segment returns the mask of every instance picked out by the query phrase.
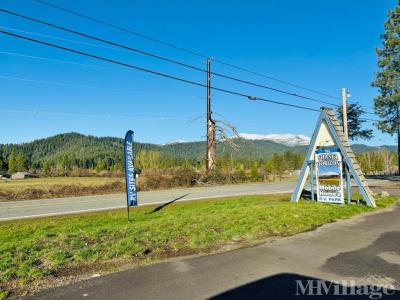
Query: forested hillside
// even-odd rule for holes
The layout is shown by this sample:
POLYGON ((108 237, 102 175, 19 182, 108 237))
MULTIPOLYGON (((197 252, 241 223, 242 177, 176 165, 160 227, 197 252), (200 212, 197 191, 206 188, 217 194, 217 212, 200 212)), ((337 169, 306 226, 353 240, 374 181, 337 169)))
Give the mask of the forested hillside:
MULTIPOLYGON (((88 136, 77 133, 66 133, 22 144, 6 144, 0 145, 0 167, 2 172, 12 173, 18 171, 24 171, 41 172, 47 175, 66 175, 72 170, 93 170, 98 172, 107 171, 119 172, 123 171, 123 139, 112 137, 100 137, 88 136)), ((306 146, 299 146, 291 147, 265 140, 257 140, 235 139, 235 150, 225 142, 217 145, 218 162, 220 166, 242 165, 244 169, 254 167, 254 161, 258 166, 264 165, 272 158, 275 153, 282 155, 289 152, 285 157, 293 157, 293 162, 288 162, 292 165, 289 169, 298 168, 298 160, 303 157, 307 148, 306 146)), ((205 148, 205 142, 188 142, 162 145, 143 143, 135 143, 134 147, 136 155, 137 165, 141 168, 145 169, 183 167, 194 167, 200 170, 204 162, 205 148)), ((390 150, 393 146, 371 147, 363 145, 352 145, 354 151, 359 154, 372 151, 376 152, 390 150)), ((373 169, 372 165, 378 164, 371 162, 367 165, 369 170, 373 169)), ((387 154, 383 160, 388 161, 387 154)), ((379 157, 377 155, 368 157, 379 157)))
MULTIPOLYGON (((15 171, 23 169, 29 170, 46 169, 57 166, 62 168, 75 166, 84 169, 93 169, 122 170, 123 166, 123 139, 111 137, 100 137, 88 136, 76 133, 68 133, 54 136, 44 139, 37 140, 29 143, 17 144, 6 144, 0 145, 0 164, 2 171, 15 171)), ((156 151, 165 164, 202 163, 204 155, 205 147, 204 142, 189 142, 187 143, 181 143, 161 145, 142 143, 135 143, 134 148, 137 154, 142 151, 147 152, 156 151)), ((274 153, 287 151, 289 147, 268 141, 259 141, 237 140, 237 150, 235 151, 223 143, 218 146, 218 154, 221 156, 227 154, 235 159, 266 159, 271 157, 274 153)))

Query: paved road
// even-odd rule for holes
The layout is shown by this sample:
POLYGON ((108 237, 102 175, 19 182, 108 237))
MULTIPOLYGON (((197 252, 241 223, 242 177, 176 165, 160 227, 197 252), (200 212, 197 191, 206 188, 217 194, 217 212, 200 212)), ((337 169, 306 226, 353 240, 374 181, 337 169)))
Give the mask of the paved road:
MULTIPOLYGON (((303 296, 295 296, 296 292, 301 293, 300 284, 295 280, 300 280, 302 287, 307 286, 307 280, 321 279, 328 287, 331 280, 340 281, 342 285, 336 285, 343 291, 343 280, 350 284, 349 280, 354 280, 353 284, 369 285, 360 292, 371 292, 371 286, 389 285, 393 287, 385 292, 395 295, 378 294, 381 290, 357 299, 400 299, 400 205, 393 208, 324 225, 316 230, 273 241, 254 247, 237 250, 214 255, 181 259, 95 278, 68 286, 44 291, 33 297, 35 299, 244 299, 303 299, 303 296)), ((312 299, 347 299, 347 296, 330 296, 313 296, 312 299)), ((345 288, 347 292, 351 292, 350 288, 345 288)), ((317 286, 312 281, 310 286, 317 286)), ((333 286, 329 291, 334 292, 333 286)))
MULTIPOLYGON (((5 202, 0 202, 0 221, 24 218, 82 212, 126 207, 126 198, 125 194, 114 194, 110 195, 90 196, 52 199, 19 201, 5 202)), ((263 194, 288 193, 293 190, 295 183, 285 182, 283 183, 260 183, 218 186, 190 188, 143 192, 139 192, 138 195, 140 205, 159 204, 168 202, 178 198, 178 201, 193 200, 215 197, 248 194, 263 194)))
MULTIPOLYGON (((111 195, 104 195, 62 198, 54 199, 35 200, 4 202, 0 202, 0 221, 45 216, 103 210, 126 207, 126 201, 125 194, 113 194, 111 195)), ((208 198, 238 195, 263 194, 288 193, 293 191, 295 182, 284 182, 280 183, 260 183, 229 185, 165 190, 158 191, 138 192, 139 205, 160 204, 169 202, 178 199, 177 201, 197 200, 208 198)), ((390 184, 386 181, 380 180, 368 180, 372 189, 379 192, 382 189, 373 187, 390 184)), ((388 189, 392 194, 392 189, 388 189)))

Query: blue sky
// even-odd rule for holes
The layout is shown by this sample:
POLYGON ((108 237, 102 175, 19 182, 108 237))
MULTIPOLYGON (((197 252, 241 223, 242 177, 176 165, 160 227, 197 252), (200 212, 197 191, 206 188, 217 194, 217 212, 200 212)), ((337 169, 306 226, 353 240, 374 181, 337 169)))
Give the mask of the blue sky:
MULTIPOLYGON (((376 67, 375 47, 380 46, 379 36, 382 32, 387 10, 395 6, 397 1, 357 0, 321 1, 317 0, 219 1, 80 1, 50 0, 48 1, 178 45, 191 50, 208 54, 216 58, 304 86, 338 96, 342 87, 350 88, 353 101, 372 107, 376 90, 370 86, 376 67)), ((205 126, 204 116, 205 104, 205 89, 162 78, 42 46, 0 35, 0 117, 2 124, 0 143, 23 142, 64 132, 72 131, 99 136, 123 136, 128 128, 136 131, 136 140, 157 143, 179 140, 199 140, 204 138, 205 126), (34 59, 26 56, 45 57, 53 60, 34 59)), ((240 133, 293 133, 311 136, 318 114, 213 92, 213 110, 217 115, 235 125, 240 133)), ((175 50, 47 7, 30 0, 1 1, 1 7, 171 58, 201 67, 205 65, 204 59, 175 50)), ((24 31, 22 34, 185 78, 204 83, 204 74, 129 52, 84 44, 82 42, 104 46, 69 34, 0 13, 0 26, 24 31), (35 35, 26 31, 47 35, 46 37, 35 35), (49 35, 64 39, 58 41, 49 35)), ((213 77, 212 85, 258 96, 316 108, 321 105, 309 101, 213 77)), ((212 70, 331 102, 339 101, 310 93, 279 83, 212 63, 212 70)), ((394 144, 396 139, 375 130, 375 137, 370 143, 374 145, 394 144)))
POLYGON ((335 165, 319 165, 318 168, 319 175, 323 175, 329 173, 336 173, 339 177, 340 171, 340 170, 339 166, 335 165))

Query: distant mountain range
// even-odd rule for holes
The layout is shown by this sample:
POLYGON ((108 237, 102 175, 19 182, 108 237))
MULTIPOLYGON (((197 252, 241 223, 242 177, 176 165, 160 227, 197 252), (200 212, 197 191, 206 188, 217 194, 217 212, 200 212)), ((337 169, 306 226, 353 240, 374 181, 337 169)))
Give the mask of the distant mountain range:
POLYGON ((339 177, 339 173, 337 172, 336 172, 330 171, 332 172, 320 173, 317 175, 321 178, 326 178, 339 177))
POLYGON ((287 134, 255 134, 241 133, 238 135, 242 138, 249 140, 267 140, 288 146, 292 146, 307 145, 309 144, 311 139, 308 137, 303 135, 287 134))
MULTIPOLYGON (((99 137, 83 135, 78 133, 65 133, 28 143, 18 144, 0 144, 0 156, 6 157, 11 150, 19 151, 21 150, 29 154, 30 161, 56 160, 66 154, 71 158, 83 158, 87 160, 93 160, 118 157, 122 160, 123 146, 123 139, 112 137, 99 137)), ((217 155, 229 155, 233 158, 264 159, 270 158, 275 153, 281 153, 288 150, 292 150, 299 153, 306 153, 309 138, 301 135, 264 135, 242 134, 243 138, 234 140, 238 149, 234 151, 224 142, 219 143, 217 147, 217 155)), ((160 152, 161 156, 203 160, 205 153, 205 142, 201 141, 191 142, 177 141, 177 142, 160 145, 148 143, 135 143, 134 147, 136 151, 142 150, 155 150, 160 152)), ((351 145, 355 153, 359 153, 383 149, 391 151, 396 151, 396 146, 386 146, 374 147, 361 144, 351 145)))

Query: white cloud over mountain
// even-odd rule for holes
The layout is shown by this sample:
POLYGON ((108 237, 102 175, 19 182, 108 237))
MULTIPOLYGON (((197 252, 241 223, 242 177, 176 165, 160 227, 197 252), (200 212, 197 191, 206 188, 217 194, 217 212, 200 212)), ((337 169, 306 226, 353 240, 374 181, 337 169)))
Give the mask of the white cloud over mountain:
POLYGON ((319 176, 321 177, 325 177, 338 176, 338 172, 330 171, 328 172, 320 173, 319 176))
POLYGON ((267 140, 286 145, 288 146, 307 145, 310 143, 310 138, 304 135, 288 134, 257 134, 245 133, 241 133, 238 135, 242 138, 250 140, 267 140))
POLYGON ((184 140, 180 140, 182 139, 178 140, 177 140, 165 143, 159 144, 162 146, 173 144, 175 144, 188 143, 188 141, 184 140))

